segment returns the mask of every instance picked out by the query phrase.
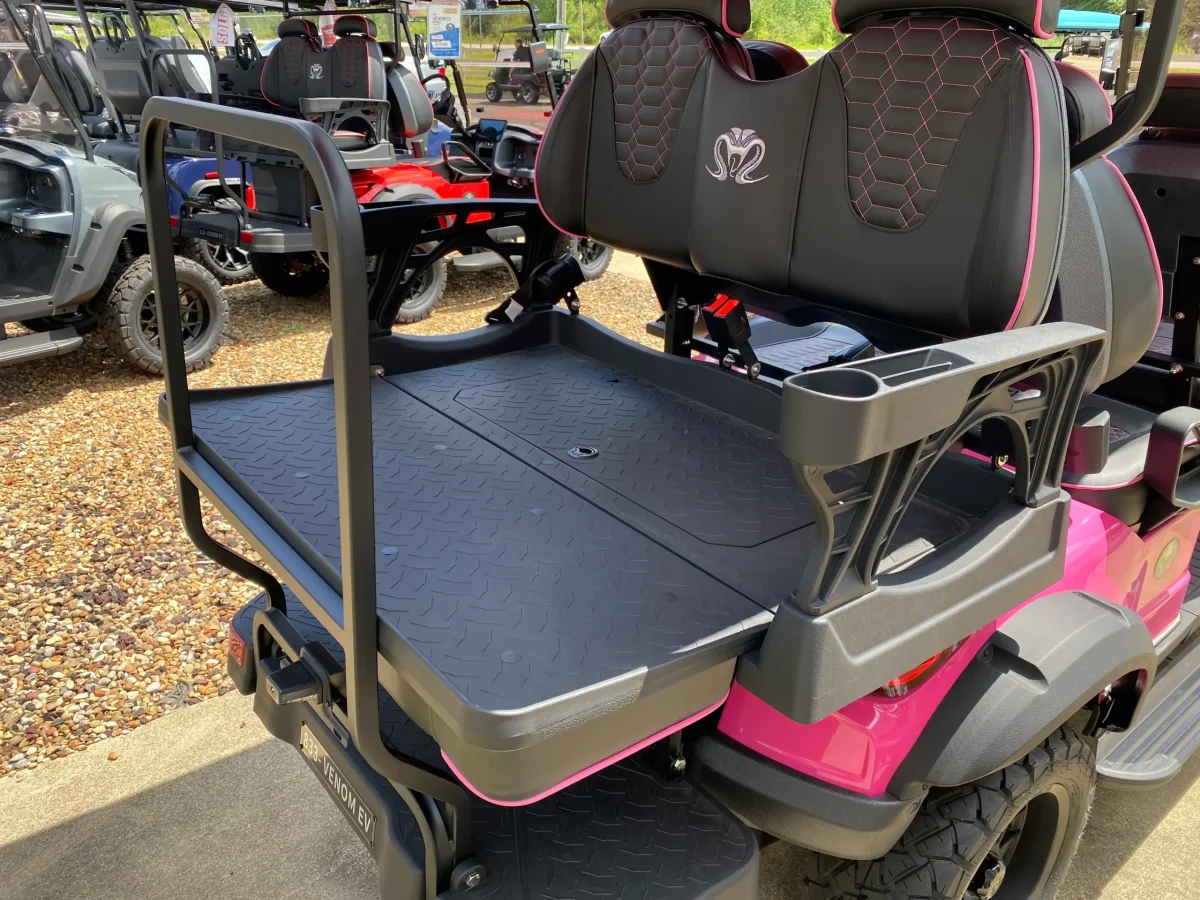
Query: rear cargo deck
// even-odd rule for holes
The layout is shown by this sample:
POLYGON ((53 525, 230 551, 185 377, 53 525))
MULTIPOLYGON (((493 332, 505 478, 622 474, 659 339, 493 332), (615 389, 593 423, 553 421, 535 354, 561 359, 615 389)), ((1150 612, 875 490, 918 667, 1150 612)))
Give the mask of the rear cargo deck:
MULTIPOLYGON (((497 800, 524 800, 724 700, 738 656, 756 647, 778 604, 795 588, 811 537, 812 514, 773 433, 561 346, 551 345, 417 373, 372 379, 377 588, 382 682, 480 793, 497 800)), ((339 513, 332 386, 313 384, 192 394, 193 425, 200 454, 336 589, 340 584, 339 513)), ((893 544, 893 568, 966 530, 967 517, 938 502, 917 500, 893 544)))

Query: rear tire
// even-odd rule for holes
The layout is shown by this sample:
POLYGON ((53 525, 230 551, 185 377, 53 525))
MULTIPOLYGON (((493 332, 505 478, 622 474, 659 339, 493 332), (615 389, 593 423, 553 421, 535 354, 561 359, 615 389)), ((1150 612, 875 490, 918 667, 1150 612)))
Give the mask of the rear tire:
POLYGON ((399 325, 410 324, 427 318, 440 302, 446 290, 448 278, 448 267, 446 258, 442 257, 435 261, 426 271, 421 279, 414 284, 413 291, 409 298, 401 305, 393 321, 399 325))
POLYGON ((268 289, 285 297, 308 298, 324 290, 329 284, 329 271, 314 251, 284 254, 249 253, 249 261, 254 273, 268 289))
POLYGON ((561 234, 556 242, 554 256, 559 257, 568 252, 577 259, 586 281, 599 279, 606 271, 613 257, 613 252, 611 248, 590 240, 561 234))
POLYGON ((535 105, 541 97, 541 89, 537 84, 530 82, 523 82, 514 97, 519 99, 522 103, 529 105, 535 105))
MULTIPOLYGON (((149 374, 162 374, 162 357, 159 345, 157 315, 154 305, 153 275, 149 256, 143 256, 127 266, 113 286, 106 305, 100 312, 100 330, 111 351, 124 363, 149 374)), ((191 372, 208 364, 227 328, 229 313, 228 303, 215 277, 193 260, 175 257, 176 275, 180 292, 181 315, 184 327, 186 370, 191 372)))
POLYGON ((971 784, 953 788, 934 789, 898 844, 882 859, 855 862, 813 853, 806 881, 810 900, 914 900, 933 897, 955 900, 1051 900, 1061 886, 1084 829, 1095 788, 1095 757, 1092 747, 1067 726, 1060 727, 1024 759, 971 784))

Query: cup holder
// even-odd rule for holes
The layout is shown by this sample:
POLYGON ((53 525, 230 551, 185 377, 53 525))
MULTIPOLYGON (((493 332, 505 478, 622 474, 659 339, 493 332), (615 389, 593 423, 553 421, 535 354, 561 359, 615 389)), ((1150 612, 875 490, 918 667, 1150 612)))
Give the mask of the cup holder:
POLYGON ((865 399, 878 393, 883 386, 876 376, 860 369, 850 368, 832 368, 806 373, 792 381, 794 385, 816 393, 849 399, 865 399))

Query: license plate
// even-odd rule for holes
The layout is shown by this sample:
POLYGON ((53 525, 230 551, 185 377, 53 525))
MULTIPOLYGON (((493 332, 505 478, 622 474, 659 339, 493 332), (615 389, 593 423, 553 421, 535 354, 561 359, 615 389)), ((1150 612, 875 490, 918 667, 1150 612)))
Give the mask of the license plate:
POLYGON ((362 836, 368 845, 373 845, 376 823, 376 817, 355 790, 350 786, 340 769, 334 764, 326 750, 306 724, 301 724, 300 749, 303 756, 318 776, 327 791, 340 806, 346 817, 362 836))

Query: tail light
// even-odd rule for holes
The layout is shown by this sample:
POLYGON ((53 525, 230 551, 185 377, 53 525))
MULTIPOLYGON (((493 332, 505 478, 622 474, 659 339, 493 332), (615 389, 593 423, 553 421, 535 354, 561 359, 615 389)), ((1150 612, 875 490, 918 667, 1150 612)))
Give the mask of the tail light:
POLYGON ((953 654, 960 644, 956 644, 933 656, 888 682, 883 686, 873 692, 874 696, 893 698, 903 697, 926 681, 941 668, 941 667, 953 654))
POLYGON ((245 665, 246 647, 245 642, 235 629, 231 622, 228 632, 228 653, 240 668, 245 665))

